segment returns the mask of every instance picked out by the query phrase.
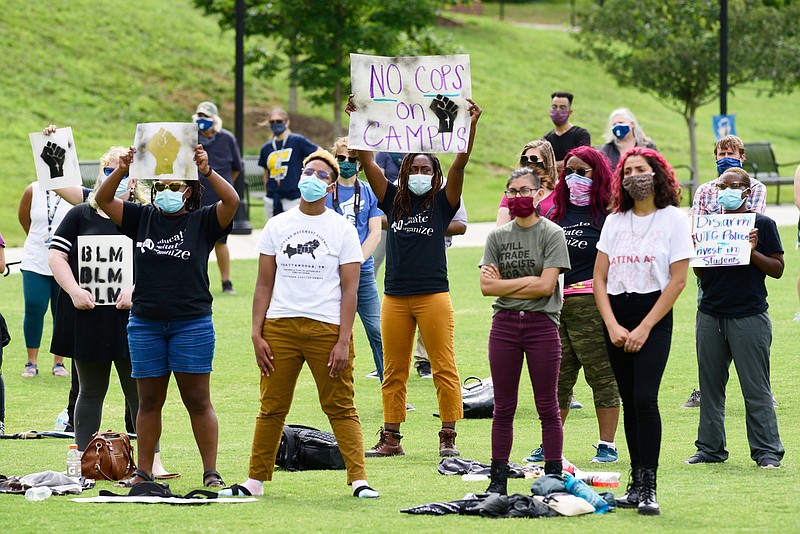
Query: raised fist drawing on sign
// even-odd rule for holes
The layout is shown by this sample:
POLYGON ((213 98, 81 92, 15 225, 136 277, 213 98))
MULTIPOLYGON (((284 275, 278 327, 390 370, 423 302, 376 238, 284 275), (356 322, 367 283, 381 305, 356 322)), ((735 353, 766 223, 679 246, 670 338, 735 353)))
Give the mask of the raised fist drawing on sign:
POLYGON ((454 127, 454 122, 458 112, 458 105, 447 97, 440 94, 438 94, 431 103, 430 107, 433 111, 439 120, 439 132, 452 132, 454 127))
POLYGON ((158 131, 149 141, 146 146, 148 150, 154 157, 156 161, 155 175, 171 174, 173 170, 173 163, 177 158, 180 147, 180 142, 173 134, 162 127, 158 131))
POLYGON ((50 141, 48 141, 44 147, 40 156, 44 162, 48 165, 50 172, 50 178, 56 178, 63 177, 64 173, 64 165, 66 154, 66 150, 55 143, 50 141))

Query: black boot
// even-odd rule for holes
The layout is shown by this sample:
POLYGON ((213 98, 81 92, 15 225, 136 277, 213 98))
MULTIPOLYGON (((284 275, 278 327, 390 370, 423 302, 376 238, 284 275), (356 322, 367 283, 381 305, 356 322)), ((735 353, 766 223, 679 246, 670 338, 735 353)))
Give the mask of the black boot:
POLYGON ((632 467, 628 484, 625 495, 620 498, 616 499, 616 505, 620 508, 634 508, 638 507, 640 499, 641 475, 641 468, 637 467, 632 467))
POLYGON ((497 493, 503 495, 507 495, 507 482, 509 471, 509 466, 507 462, 502 462, 493 460, 491 464, 491 482, 485 493, 497 493))
POLYGON ((660 515, 660 510, 656 496, 656 468, 641 468, 641 483, 639 497, 638 513, 644 515, 660 515))
POLYGON ((544 469, 545 475, 553 475, 562 476, 562 461, 545 461, 544 469))

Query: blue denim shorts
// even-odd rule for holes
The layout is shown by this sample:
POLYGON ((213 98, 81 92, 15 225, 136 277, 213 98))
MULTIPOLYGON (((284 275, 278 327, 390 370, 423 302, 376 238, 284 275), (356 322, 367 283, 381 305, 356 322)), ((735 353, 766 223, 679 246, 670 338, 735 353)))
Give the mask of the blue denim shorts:
POLYGON ((127 328, 133 378, 150 378, 163 376, 171 372, 198 374, 206 374, 211 372, 215 345, 215 334, 211 315, 199 318, 177 321, 153 321, 131 316, 127 328))

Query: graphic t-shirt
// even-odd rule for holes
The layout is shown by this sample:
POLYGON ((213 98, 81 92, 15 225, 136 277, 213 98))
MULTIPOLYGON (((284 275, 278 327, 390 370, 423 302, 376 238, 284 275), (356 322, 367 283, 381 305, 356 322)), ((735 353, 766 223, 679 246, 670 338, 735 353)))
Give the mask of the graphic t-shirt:
POLYGON ((670 265, 675 262, 693 257, 694 251, 688 219, 681 210, 673 206, 668 206, 643 217, 635 216, 632 209, 628 211, 609 215, 603 227, 597 246, 597 250, 606 253, 609 258, 609 266, 607 284, 607 293, 613 295, 628 293, 645 294, 665 289, 671 278, 670 265))
POLYGON ((282 141, 274 139, 264 144, 261 149, 258 165, 266 169, 269 174, 266 186, 267 197, 272 198, 277 191, 282 198, 293 200, 300 197, 298 185, 302 169, 302 161, 317 149, 316 145, 301 135, 291 133, 282 141))
POLYGON ((276 318, 303 317, 331 324, 340 324, 341 310, 341 290, 340 265, 364 261, 356 228, 343 217, 332 210, 327 210, 321 215, 307 215, 295 207, 268 220, 260 237, 256 249, 260 254, 275 256, 277 267, 271 302, 268 307, 266 317, 271 319, 276 318))
POLYGON ((449 291, 446 257, 445 233, 458 208, 453 208, 448 201, 443 187, 435 194, 432 208, 421 211, 423 198, 412 194, 411 199, 411 214, 398 219, 393 206, 398 190, 396 185, 389 183, 383 201, 379 206, 386 214, 388 221, 386 265, 384 287, 385 295, 402 296, 431 294, 449 291))
MULTIPOLYGON (((597 250, 597 243, 599 239, 605 216, 602 217, 599 224, 595 222, 591 212, 589 206, 576 206, 570 203, 567 208, 565 215, 557 224, 563 228, 569 253, 571 268, 565 275, 565 287, 588 281, 592 279, 597 250)), ((591 293, 590 284, 587 293, 591 293)))
MULTIPOLYGON (((563 231, 558 225, 542 217, 537 223, 525 229, 512 221, 491 231, 487 239, 481 265, 496 264, 503 279, 512 279, 530 276, 541 276, 544 268, 556 268, 563 272, 570 269, 570 262, 563 231)), ((548 297, 525 299, 498 297, 492 305, 496 313, 504 310, 519 311, 544 312, 558 325, 562 303, 562 288, 560 279, 553 293, 548 297)))
POLYGON ((123 212, 121 231, 134 241, 134 266, 137 278, 133 296, 131 313, 138 318, 157 321, 184 320, 210 315, 212 311, 212 296, 209 289, 208 259, 216 241, 230 232, 232 225, 222 228, 217 217, 215 205, 209 206, 177 216, 167 216, 153 206, 125 202, 123 212))
MULTIPOLYGON (((765 283, 766 274, 751 262, 750 265, 703 268, 700 280, 702 292, 699 308, 702 312, 717 318, 743 318, 763 313, 768 309, 767 290, 765 283)), ((758 230, 758 243, 755 250, 767 256, 777 253, 784 253, 776 223, 768 217, 756 212, 755 226, 758 230)))
POLYGON ((543 138, 551 143, 554 152, 555 160, 559 161, 563 160, 567 152, 579 146, 591 146, 591 137, 589 131, 577 126, 573 126, 562 135, 558 135, 554 129, 547 133, 543 138))
MULTIPOLYGON (((380 217, 384 214, 377 206, 377 198, 368 183, 357 179, 354 186, 345 186, 337 183, 336 190, 332 193, 328 194, 326 198, 326 206, 344 216, 357 230, 360 242, 362 245, 369 235, 369 219, 376 217, 380 217), (357 214, 355 206, 357 196, 359 208, 357 214), (356 196, 356 187, 358 187, 358 193, 356 196)), ((361 272, 371 274, 374 270, 374 260, 371 255, 361 264, 361 272)))
MULTIPOLYGON (((210 137, 200 134, 198 136, 199 142, 207 152, 209 166, 227 181, 232 184, 232 171, 242 172, 243 166, 237 142, 234 136, 230 131, 223 129, 210 137)), ((220 200, 207 178, 198 170, 198 177, 203 187, 202 206, 210 205, 220 200)))

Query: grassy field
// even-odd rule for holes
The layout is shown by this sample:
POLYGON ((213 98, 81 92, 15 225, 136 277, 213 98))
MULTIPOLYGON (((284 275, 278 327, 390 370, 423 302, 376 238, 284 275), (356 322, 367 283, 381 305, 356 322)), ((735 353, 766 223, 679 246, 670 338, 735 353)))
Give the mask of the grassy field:
MULTIPOLYGON (((795 361, 800 347, 793 316, 798 307, 795 287, 800 265, 793 247, 794 229, 782 228, 782 238, 787 250, 787 269, 782 279, 768 283, 774 332, 772 356, 772 387, 779 402, 778 419, 787 455, 780 471, 760 470, 748 457, 743 405, 734 372, 730 382, 727 414, 730 460, 722 465, 686 466, 681 462, 693 452, 699 411, 679 408, 697 384, 694 344, 695 292, 691 281, 676 305, 673 347, 660 394, 664 431, 659 484, 660 518, 643 518, 628 510, 604 516, 544 519, 535 524, 543 532, 629 531, 652 532, 704 532, 793 531, 797 515, 792 487, 800 482, 794 452, 800 448, 799 371, 795 361)), ((252 504, 206 506, 197 508, 133 505, 105 506, 72 503, 62 496, 31 504, 21 496, 0 495, 0 525, 14 525, 18 531, 84 531, 100 522, 109 530, 153 532, 175 529, 188 532, 269 530, 276 532, 371 532, 388 524, 395 532, 484 532, 512 532, 529 526, 521 520, 494 521, 479 518, 406 516, 398 510, 425 502, 459 499, 467 492, 482 491, 487 483, 470 483, 438 474, 436 401, 432 382, 413 376, 409 382, 409 400, 417 409, 403 426, 405 457, 367 460, 370 483, 382 492, 380 500, 368 502, 351 498, 342 472, 278 473, 266 489, 267 496, 252 504)), ((249 315, 257 262, 235 260, 232 272, 238 295, 221 295, 215 283, 215 322, 218 338, 211 392, 220 423, 219 470, 229 484, 245 478, 255 417, 258 406, 258 376, 249 339, 249 315)), ((7 400, 6 432, 50 429, 67 400, 68 381, 47 374, 48 355, 40 356, 42 375, 30 380, 19 377, 23 364, 21 276, 0 279, 0 303, 12 331, 13 343, 6 349, 3 366, 7 400)), ((456 352, 460 375, 489 376, 486 348, 491 314, 490 299, 480 296, 476 268, 481 249, 453 249, 449 251, 451 288, 456 314, 456 352)), ((175 493, 184 493, 201 486, 201 467, 188 418, 173 384, 164 413, 163 456, 166 467, 184 475, 170 484, 175 493)), ((63 470, 68 443, 64 440, 0 441, 0 474, 19 475, 50 469, 63 470)), ((382 419, 378 383, 363 376, 374 368, 362 327, 356 324, 356 398, 367 448, 373 444, 382 419)), ((581 379, 575 393, 587 408, 571 412, 565 431, 565 456, 584 470, 598 467, 588 463, 597 437, 589 387, 581 379)), ((523 377, 512 459, 521 460, 540 439, 528 379, 523 377)), ((310 373, 303 371, 288 422, 330 428, 319 407, 310 373)), ((458 443, 464 457, 488 462, 490 455, 490 420, 460 421, 458 443)), ((123 429, 122 395, 113 376, 104 411, 103 428, 123 429)), ((605 470, 621 470, 625 481, 628 463, 622 424, 617 435, 621 461, 605 470)), ((529 494, 529 482, 513 479, 509 490, 529 494)), ((98 489, 113 489, 103 481, 87 495, 96 495, 98 489)))
MULTIPOLYGON (((28 133, 38 131, 50 123, 73 127, 79 158, 87 160, 96 159, 111 145, 131 143, 137 122, 186 121, 197 102, 207 98, 219 103, 228 128, 232 128, 233 104, 233 34, 219 31, 216 22, 193 8, 192 0, 123 2, 112 0, 74 0, 68 3, 47 3, 6 0, 0 24, 0 67, 6 75, 0 102, 6 118, 6 136, 0 147, 3 179, 0 183, 0 230, 12 247, 21 245, 24 233, 15 221, 19 197, 34 173, 28 133)), ((498 3, 487 3, 483 17, 447 14, 461 25, 440 28, 471 57, 473 96, 484 108, 473 157, 468 170, 464 195, 471 221, 494 220, 500 191, 522 145, 552 129, 548 116, 549 94, 555 89, 575 92, 573 122, 590 130, 594 143, 601 144, 609 112, 618 106, 628 106, 670 162, 677 165, 689 163, 688 137, 683 119, 647 94, 618 86, 597 64, 575 59, 576 44, 568 27, 570 4, 569 0, 506 5, 506 20, 497 20, 498 3), (536 29, 529 22, 561 25, 564 29, 536 29)), ((800 115, 800 99, 795 95, 770 97, 759 93, 760 85, 746 85, 728 96, 729 112, 737 114, 738 134, 747 141, 771 140, 779 162, 800 160, 800 122, 789 119, 800 115)), ((246 75, 246 153, 255 153, 268 134, 254 125, 272 105, 284 103, 288 85, 283 77, 265 81, 246 75)), ((701 182, 714 175, 712 117, 719 108, 714 102, 700 109, 697 119, 701 182)), ((332 120, 331 106, 312 107, 301 98, 300 114, 318 120, 332 120)), ((332 139, 313 139, 325 147, 332 139)), ((688 179, 688 172, 680 169, 680 179, 688 179)), ((577 0, 579 9, 588 0, 577 0)), ((791 199, 790 188, 782 196, 791 199)), ((781 169, 789 176, 794 169, 781 169)))

